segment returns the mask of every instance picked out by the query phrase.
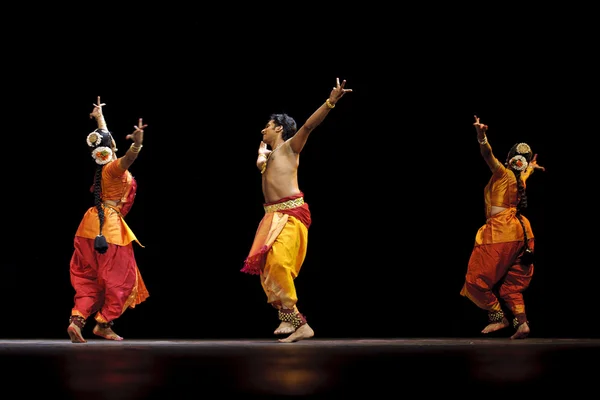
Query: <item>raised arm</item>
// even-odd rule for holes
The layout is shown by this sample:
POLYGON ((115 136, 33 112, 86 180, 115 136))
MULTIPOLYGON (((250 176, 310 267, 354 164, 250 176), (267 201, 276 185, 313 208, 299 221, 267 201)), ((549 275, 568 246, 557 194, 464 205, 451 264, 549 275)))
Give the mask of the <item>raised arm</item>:
POLYGON ((120 158, 119 161, 121 168, 125 169, 129 169, 130 167, 137 158, 143 146, 142 144, 143 142, 144 130, 148 125, 142 123, 142 118, 139 118, 138 126, 134 126, 134 132, 126 136, 127 139, 133 140, 133 142, 123 157, 120 158))
POLYGON ((476 129, 478 142, 479 142, 481 154, 491 171, 495 172, 498 167, 500 163, 493 154, 491 146, 488 141, 486 133, 488 128, 488 126, 484 124, 480 123, 480 119, 475 114, 475 121, 474 125, 476 129))
POLYGON ((107 104, 101 103, 100 98, 98 95, 97 100, 97 104, 94 104, 94 108, 92 112, 90 114, 90 118, 95 118, 96 120, 98 129, 104 130, 108 130, 107 125, 102 112, 102 107, 107 104))
POLYGON ((342 98, 345 93, 353 91, 350 89, 345 89, 346 80, 342 80, 341 84, 339 78, 336 78, 336 85, 332 90, 329 96, 323 104, 311 115, 290 140, 290 146, 295 153, 300 153, 306 143, 309 135, 317 126, 321 124, 330 111, 335 107, 337 102, 342 98))

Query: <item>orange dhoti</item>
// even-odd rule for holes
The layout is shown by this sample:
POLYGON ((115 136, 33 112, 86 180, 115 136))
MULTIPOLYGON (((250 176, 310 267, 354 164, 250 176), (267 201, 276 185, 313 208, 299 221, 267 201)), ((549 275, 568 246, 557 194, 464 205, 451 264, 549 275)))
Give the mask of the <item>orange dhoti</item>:
POLYGON ((480 308, 492 313, 502 311, 501 300, 519 322, 527 321, 523 293, 529 287, 534 271, 534 263, 522 263, 521 259, 525 249, 524 234, 527 233, 527 247, 533 251, 535 242, 529 220, 521 215, 521 223, 514 209, 508 209, 489 218, 485 225, 481 227, 477 233, 474 247, 469 260, 464 283, 460 293, 480 308))
MULTIPOLYGON (((475 247, 470 257, 465 281, 460 294, 466 297, 479 307, 490 312, 502 311, 499 297, 517 318, 526 314, 523 296, 523 291, 528 288, 534 272, 534 264, 525 265, 521 264, 520 257, 515 258, 515 254, 521 254, 524 246, 523 241, 509 242, 481 245, 475 247)), ((533 249, 535 240, 529 240, 529 247, 533 249)))

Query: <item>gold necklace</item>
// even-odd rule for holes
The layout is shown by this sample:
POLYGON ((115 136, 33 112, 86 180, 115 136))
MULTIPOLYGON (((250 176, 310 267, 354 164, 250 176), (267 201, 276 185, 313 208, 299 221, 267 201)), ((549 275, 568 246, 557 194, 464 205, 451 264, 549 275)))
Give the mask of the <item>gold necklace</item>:
POLYGON ((261 174, 265 174, 264 173, 266 170, 268 161, 271 155, 285 143, 286 142, 282 142, 273 150, 272 150, 266 158, 264 163, 261 169, 261 174))

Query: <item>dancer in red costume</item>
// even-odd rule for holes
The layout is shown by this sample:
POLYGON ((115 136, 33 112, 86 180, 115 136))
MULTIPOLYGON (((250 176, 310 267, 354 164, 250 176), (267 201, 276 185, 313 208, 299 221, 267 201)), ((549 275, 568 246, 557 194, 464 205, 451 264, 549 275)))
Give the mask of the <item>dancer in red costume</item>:
POLYGON ((103 104, 98 100, 89 118, 96 118, 97 128, 87 136, 86 140, 96 165, 96 169, 91 190, 94 196, 94 205, 86 211, 75 234, 74 249, 70 264, 70 280, 75 291, 74 302, 67 331, 73 343, 85 343, 82 330, 88 318, 93 314, 96 324, 92 333, 108 340, 124 340, 112 330, 113 322, 128 308, 132 308, 146 300, 149 294, 143 281, 135 259, 132 241, 140 244, 124 219, 132 207, 138 185, 129 170, 142 149, 144 130, 141 117, 133 133, 125 136, 133 142, 122 158, 117 158, 116 153, 117 149, 115 141, 106 124, 102 111, 103 104))

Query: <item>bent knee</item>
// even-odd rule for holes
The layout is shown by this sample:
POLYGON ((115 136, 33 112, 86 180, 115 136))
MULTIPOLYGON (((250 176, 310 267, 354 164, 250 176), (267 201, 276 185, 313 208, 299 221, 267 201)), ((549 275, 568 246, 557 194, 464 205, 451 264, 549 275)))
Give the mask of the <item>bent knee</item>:
POLYGON ((491 285, 482 278, 476 278, 472 279, 466 278, 463 289, 470 293, 485 292, 491 290, 491 285))

